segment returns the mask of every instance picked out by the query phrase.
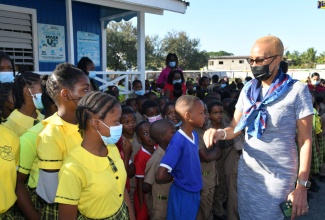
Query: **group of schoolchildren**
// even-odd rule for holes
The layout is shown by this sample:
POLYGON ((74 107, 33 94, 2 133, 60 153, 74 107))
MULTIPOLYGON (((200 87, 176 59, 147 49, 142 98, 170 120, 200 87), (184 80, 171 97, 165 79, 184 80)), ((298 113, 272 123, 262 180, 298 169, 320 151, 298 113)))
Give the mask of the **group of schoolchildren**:
MULTIPOLYGON (((221 94, 207 91, 200 99, 194 95, 184 95, 172 102, 164 97, 151 92, 144 94, 137 91, 142 91, 142 82, 138 80, 132 82, 134 93, 123 103, 107 93, 96 91, 96 84, 91 82, 85 71, 67 63, 58 65, 50 76, 41 76, 32 72, 15 73, 12 77, 1 73, 0 96, 1 121, 0 130, 0 177, 0 219, 194 219, 225 219, 224 207, 226 203, 228 219, 238 219, 237 204, 237 165, 243 142, 242 136, 230 141, 220 141, 208 149, 204 146, 203 137, 204 131, 210 128, 224 128, 229 124, 235 110, 236 99, 231 98, 238 91, 226 90, 221 94)), ((4 53, 0 55, 1 71, 14 73, 14 65, 9 57, 4 53)))

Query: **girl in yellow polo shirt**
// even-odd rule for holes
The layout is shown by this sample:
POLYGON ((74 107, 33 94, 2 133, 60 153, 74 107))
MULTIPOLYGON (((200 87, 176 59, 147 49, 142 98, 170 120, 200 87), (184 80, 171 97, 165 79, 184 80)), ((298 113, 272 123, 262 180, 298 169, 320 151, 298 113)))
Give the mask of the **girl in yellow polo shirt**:
POLYGON ((23 72, 16 75, 13 87, 13 94, 14 106, 15 110, 11 113, 4 124, 4 125, 10 129, 19 136, 20 136, 27 130, 45 118, 38 110, 43 108, 41 100, 41 93, 42 95, 40 75, 30 72, 23 72))
POLYGON ((49 77, 47 81, 47 92, 56 104, 58 111, 46 119, 42 121, 44 128, 40 133, 37 140, 37 153, 39 160, 38 164, 39 168, 39 177, 36 192, 44 203, 44 207, 41 214, 41 219, 48 219, 50 220, 57 219, 57 205, 54 201, 58 183, 58 173, 65 159, 70 151, 76 147, 80 147, 82 139, 77 125, 76 112, 77 105, 80 99, 90 91, 90 85, 88 77, 79 69, 72 65, 67 63, 63 63, 58 65, 57 65, 55 70, 49 77))
MULTIPOLYGON (((38 181, 39 172, 36 145, 37 138, 40 132, 43 130, 44 126, 42 123, 38 123, 38 124, 27 130, 20 138, 20 158, 18 170, 17 175, 17 186, 16 190, 17 198, 17 203, 21 211, 27 219, 40 219, 41 210, 42 206, 38 200, 36 192, 36 188, 38 181), (27 187, 26 186, 26 179, 28 180, 27 187)), ((47 118, 54 114, 57 110, 56 106, 54 102, 47 93, 46 88, 47 75, 41 75, 42 83, 42 97, 41 97, 45 112, 45 118, 47 118)))
POLYGON ((111 96, 100 92, 92 92, 81 99, 76 112, 79 125, 79 129, 83 131, 83 140, 80 148, 76 148, 70 152, 69 156, 65 161, 59 175, 59 185, 56 195, 55 202, 59 203, 59 219, 77 219, 81 220, 86 219, 118 219, 125 220, 135 218, 128 194, 125 188, 126 179, 127 175, 125 169, 124 164, 120 156, 119 151, 115 144, 120 138, 122 134, 122 125, 120 124, 121 112, 121 107, 118 101, 111 96))
POLYGON ((16 166, 18 166, 19 158, 19 139, 17 135, 10 130, 4 126, 0 124, 0 184, 0 219, 14 219, 13 206, 17 198, 15 193, 16 181, 17 176, 16 173, 16 166))

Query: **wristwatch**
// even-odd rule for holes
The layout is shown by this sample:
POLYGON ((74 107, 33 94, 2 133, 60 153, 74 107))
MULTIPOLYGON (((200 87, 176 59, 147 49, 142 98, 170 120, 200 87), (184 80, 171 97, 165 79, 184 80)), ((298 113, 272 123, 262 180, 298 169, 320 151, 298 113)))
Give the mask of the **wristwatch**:
POLYGON ((298 179, 297 180, 297 184, 298 184, 302 185, 308 189, 310 188, 311 184, 311 182, 309 181, 305 181, 298 179))

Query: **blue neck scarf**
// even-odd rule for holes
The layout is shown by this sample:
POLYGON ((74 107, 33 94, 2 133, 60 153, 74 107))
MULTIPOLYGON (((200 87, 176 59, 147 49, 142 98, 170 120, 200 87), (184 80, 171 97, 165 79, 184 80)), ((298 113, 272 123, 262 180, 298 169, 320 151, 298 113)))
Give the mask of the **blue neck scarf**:
POLYGON ((251 136, 255 137, 259 139, 264 132, 267 126, 267 111, 265 107, 266 105, 271 103, 284 94, 297 80, 293 80, 289 75, 283 73, 280 68, 278 72, 273 80, 267 92, 263 98, 261 98, 261 92, 262 88, 261 81, 254 79, 249 82, 244 86, 243 90, 246 99, 250 102, 250 106, 246 109, 236 127, 233 133, 236 133, 241 130, 248 126, 247 133, 251 136))

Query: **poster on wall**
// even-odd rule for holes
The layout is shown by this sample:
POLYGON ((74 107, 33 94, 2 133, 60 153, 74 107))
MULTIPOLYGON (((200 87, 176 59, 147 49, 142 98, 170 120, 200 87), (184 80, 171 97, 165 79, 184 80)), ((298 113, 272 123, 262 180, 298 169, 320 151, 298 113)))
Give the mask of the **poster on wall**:
POLYGON ((38 23, 38 37, 39 57, 39 61, 42 62, 65 62, 66 60, 65 49, 65 35, 64 26, 53 25, 49 24, 44 24, 38 23))
POLYGON ((93 62, 95 66, 100 66, 100 49, 99 35, 93 33, 77 31, 77 57, 78 61, 83 57, 87 57, 91 59, 93 62))

